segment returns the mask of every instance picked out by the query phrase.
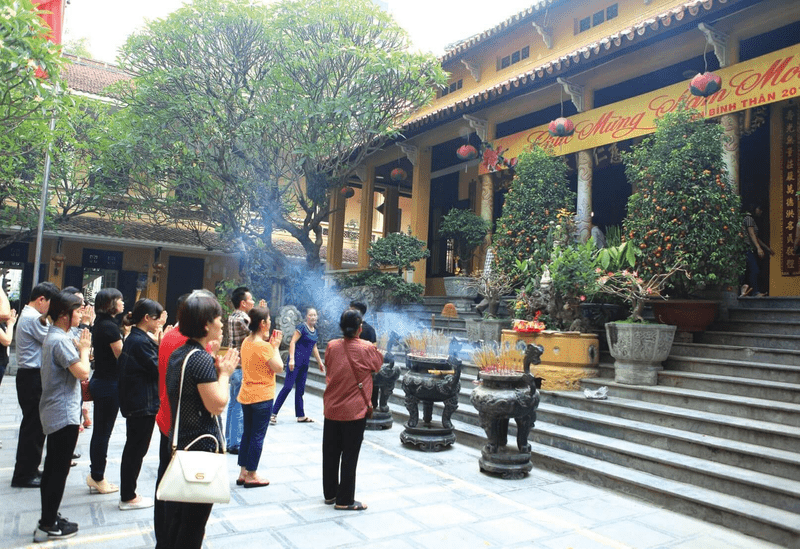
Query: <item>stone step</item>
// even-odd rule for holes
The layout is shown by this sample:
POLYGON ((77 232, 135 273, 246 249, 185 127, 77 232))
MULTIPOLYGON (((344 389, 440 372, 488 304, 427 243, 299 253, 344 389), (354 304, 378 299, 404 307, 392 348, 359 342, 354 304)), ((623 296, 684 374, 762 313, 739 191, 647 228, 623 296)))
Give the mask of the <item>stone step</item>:
POLYGON ((800 482, 703 459, 663 449, 656 448, 587 431, 580 431, 561 426, 541 425, 536 430, 535 441, 564 450, 655 475, 661 478, 686 483, 725 494, 738 497, 794 513, 800 513, 800 482))
POLYGON ((532 457, 534 465, 586 482, 636 496, 669 509, 770 541, 784 547, 796 547, 800 533, 800 515, 753 502, 747 499, 728 495, 686 483, 671 480, 618 465, 549 446, 536 444, 533 448, 532 457))
POLYGON ((673 343, 670 355, 664 366, 670 369, 714 373, 725 375, 738 375, 733 373, 724 373, 716 369, 729 365, 726 371, 736 371, 741 369, 742 377, 752 377, 758 379, 772 379, 776 381, 800 382, 800 375, 793 377, 792 370, 800 371, 800 349, 777 349, 754 347, 742 345, 718 345, 699 343, 682 343, 677 341, 673 343), (697 363, 696 369, 692 369, 692 360, 697 363), (770 377, 771 372, 775 372, 776 377, 770 377))
POLYGON ((620 384, 609 380, 592 379, 584 381, 583 386, 594 390, 603 385, 609 387, 609 394, 616 397, 678 407, 683 407, 712 413, 800 427, 800 404, 796 404, 755 398, 751 398, 665 385, 661 383, 662 371, 659 375, 659 386, 641 386, 620 384))
POLYGON ((612 397, 607 400, 588 400, 580 393, 552 392, 542 392, 542 400, 551 404, 647 423, 660 427, 667 427, 762 446, 789 451, 796 451, 800 446, 800 428, 775 423, 718 414, 676 406, 639 401, 618 397, 612 397))
POLYGON ((800 482, 800 453, 759 446, 668 427, 656 426, 648 423, 605 415, 542 402, 538 410, 538 420, 531 439, 538 441, 538 433, 542 432, 547 425, 556 425, 576 430, 588 432, 663 450, 667 450, 700 459, 708 460, 800 482))
POLYGON ((764 308, 775 309, 784 308, 800 310, 800 297, 775 297, 769 296, 762 298, 757 298, 749 296, 737 299, 737 306, 743 308, 763 309, 764 308))
POLYGON ((800 349, 800 335, 770 334, 747 332, 735 332, 711 330, 700 334, 695 334, 695 343, 701 343, 717 345, 736 346, 744 346, 760 348, 766 348, 778 350, 796 350, 800 349))
POLYGON ((725 322, 718 322, 712 325, 711 330, 716 331, 753 334, 766 335, 792 335, 796 337, 800 337, 800 326, 795 322, 790 322, 778 320, 764 320, 760 319, 740 320, 729 320, 725 322))
POLYGON ((658 373, 658 386, 682 388, 745 398, 791 403, 800 405, 800 384, 709 374, 665 370, 658 373))
POLYGON ((746 308, 740 307, 728 308, 729 320, 745 322, 754 321, 763 321, 793 323, 794 325, 800 324, 800 309, 782 308, 776 308, 752 307, 746 308))

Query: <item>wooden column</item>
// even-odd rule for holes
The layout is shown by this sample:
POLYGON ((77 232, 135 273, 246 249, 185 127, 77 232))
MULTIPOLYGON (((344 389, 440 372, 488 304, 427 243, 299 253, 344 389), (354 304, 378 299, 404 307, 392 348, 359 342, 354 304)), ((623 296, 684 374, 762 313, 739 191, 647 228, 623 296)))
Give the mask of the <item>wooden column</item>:
MULTIPOLYGON (((431 187, 431 156, 430 149, 419 149, 413 170, 411 214, 411 234, 427 243, 428 237, 428 231, 431 187)), ((426 260, 421 260, 414 265, 416 269, 413 273, 413 282, 425 285, 426 278, 426 260)))
POLYGON ((383 212, 384 216, 383 231, 384 236, 394 232, 397 232, 399 223, 399 191, 397 187, 393 186, 387 186, 384 195, 384 205, 383 212))
POLYGON ((358 253, 358 264, 359 268, 367 268, 369 264, 369 260, 368 251, 371 240, 373 223, 374 203, 374 190, 375 168, 371 165, 367 165, 365 172, 365 179, 362 183, 361 196, 361 204, 359 228, 358 253))
POLYGON ((342 255, 344 231, 345 203, 345 198, 340 192, 336 191, 331 193, 330 207, 331 205, 331 212, 328 217, 327 261, 329 270, 337 270, 342 268, 342 255))

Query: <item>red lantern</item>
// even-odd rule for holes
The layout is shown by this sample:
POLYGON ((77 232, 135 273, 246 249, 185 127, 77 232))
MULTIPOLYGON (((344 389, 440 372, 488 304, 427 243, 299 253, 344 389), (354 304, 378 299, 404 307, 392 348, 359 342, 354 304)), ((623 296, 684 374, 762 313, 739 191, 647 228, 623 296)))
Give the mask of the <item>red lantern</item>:
POLYGON ((560 117, 550 122, 548 129, 549 135, 556 137, 567 137, 572 135, 575 130, 574 123, 568 118, 560 117))
POLYGON ((478 151, 474 146, 467 144, 462 146, 458 148, 456 153, 458 158, 463 161, 468 161, 474 159, 478 157, 478 151))
POLYGON ((391 180, 397 182, 401 181, 405 181, 407 177, 407 173, 403 169, 398 167, 394 169, 390 172, 390 176, 391 180))
POLYGON ((699 73, 690 81, 690 92, 696 96, 707 97, 715 93, 721 89, 722 83, 722 78, 712 72, 706 72, 701 74, 699 73))
POLYGON ((350 198, 354 196, 355 192, 355 190, 351 187, 347 186, 343 186, 340 190, 340 194, 344 196, 344 198, 350 198))

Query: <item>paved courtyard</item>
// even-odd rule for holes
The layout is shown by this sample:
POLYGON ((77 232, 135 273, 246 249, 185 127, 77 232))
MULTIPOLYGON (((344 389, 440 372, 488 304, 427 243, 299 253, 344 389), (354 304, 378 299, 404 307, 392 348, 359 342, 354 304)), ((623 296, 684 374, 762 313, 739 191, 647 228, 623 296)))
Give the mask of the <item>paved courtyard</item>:
MULTIPOLYGON (((259 472, 271 481, 270 487, 249 490, 233 487, 229 505, 215 505, 208 526, 204 547, 245 549, 270 547, 323 549, 335 547, 406 548, 472 548, 505 547, 564 549, 616 548, 735 549, 773 548, 777 546, 633 499, 577 482, 546 471, 534 470, 525 480, 503 480, 478 472, 479 451, 459 444, 441 453, 425 453, 400 445, 398 424, 383 432, 367 431, 359 462, 356 498, 369 505, 367 512, 337 511, 323 504, 321 486, 322 401, 318 396, 306 395, 307 414, 318 422, 311 424, 295 423, 291 401, 285 406, 277 425, 270 426, 259 472)), ((40 511, 39 490, 10 488, 20 416, 13 377, 6 377, 0 387, 0 502, 0 548, 25 547, 138 548, 153 547, 152 509, 121 512, 117 507, 119 494, 90 495, 85 483, 89 465, 88 452, 91 429, 80 435, 77 451, 83 455, 70 474, 60 512, 81 526, 77 537, 58 543, 32 544, 32 536, 40 511)), ((154 436, 138 482, 141 493, 152 496, 156 474, 158 438, 154 436)), ((109 480, 119 483, 119 465, 126 425, 120 416, 109 447, 109 480)), ((231 480, 237 475, 236 456, 229 456, 231 480)))

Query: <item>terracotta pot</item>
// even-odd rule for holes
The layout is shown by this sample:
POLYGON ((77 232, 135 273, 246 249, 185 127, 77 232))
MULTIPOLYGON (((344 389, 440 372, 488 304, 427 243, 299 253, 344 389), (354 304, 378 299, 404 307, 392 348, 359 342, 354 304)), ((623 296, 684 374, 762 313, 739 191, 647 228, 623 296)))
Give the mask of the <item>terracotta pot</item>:
POLYGON ((678 331, 689 332, 704 332, 716 318, 718 306, 716 301, 684 299, 669 299, 664 301, 654 301, 650 303, 655 317, 660 323, 677 326, 678 331))

